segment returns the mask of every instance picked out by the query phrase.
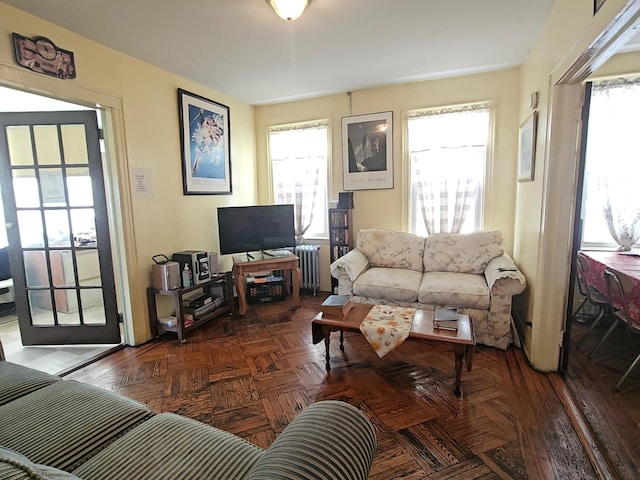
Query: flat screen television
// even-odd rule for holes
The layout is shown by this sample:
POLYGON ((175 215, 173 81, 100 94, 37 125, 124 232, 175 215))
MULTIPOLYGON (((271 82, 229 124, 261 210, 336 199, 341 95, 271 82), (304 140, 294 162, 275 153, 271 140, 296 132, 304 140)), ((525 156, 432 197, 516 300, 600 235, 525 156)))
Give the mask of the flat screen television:
POLYGON ((294 206, 289 204, 269 205, 234 207, 218 207, 218 226, 220 243, 219 248, 221 254, 229 254, 268 250, 295 246, 294 206))

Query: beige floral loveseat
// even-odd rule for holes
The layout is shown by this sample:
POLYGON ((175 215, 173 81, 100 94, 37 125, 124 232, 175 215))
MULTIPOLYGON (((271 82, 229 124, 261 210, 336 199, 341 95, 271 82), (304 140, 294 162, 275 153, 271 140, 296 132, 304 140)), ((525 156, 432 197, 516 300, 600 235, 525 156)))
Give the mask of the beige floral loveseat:
POLYGON ((444 306, 458 307, 460 312, 468 314, 473 322, 478 343, 505 349, 514 341, 511 317, 511 298, 525 289, 525 279, 509 255, 503 252, 501 231, 484 231, 467 234, 435 234, 425 238, 413 234, 377 229, 363 229, 358 234, 355 249, 331 264, 331 273, 338 281, 338 293, 342 295, 352 295, 353 302, 371 304, 386 304, 428 309, 444 306))

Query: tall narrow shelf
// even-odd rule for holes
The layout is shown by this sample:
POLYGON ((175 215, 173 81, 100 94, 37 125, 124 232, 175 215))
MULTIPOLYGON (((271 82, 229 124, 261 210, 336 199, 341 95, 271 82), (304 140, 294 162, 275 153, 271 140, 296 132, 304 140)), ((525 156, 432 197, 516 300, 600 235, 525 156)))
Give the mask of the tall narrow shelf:
POLYGON ((180 342, 186 342, 186 333, 221 315, 232 315, 236 312, 233 297, 233 281, 231 272, 213 274, 210 280, 193 286, 171 290, 162 290, 148 287, 147 294, 151 331, 156 336, 163 332, 176 332, 180 342), (194 319, 191 323, 185 321, 185 308, 183 304, 183 296, 196 290, 202 290, 203 293, 222 286, 224 298, 221 304, 209 312, 205 313, 199 318, 194 319), (161 324, 158 319, 156 300, 156 295, 165 296, 172 296, 174 300, 176 320, 176 326, 169 326, 161 324))
MULTIPOLYGON (((330 208, 328 217, 329 221, 330 260, 331 263, 347 253, 353 248, 353 232, 352 209, 342 208, 330 208)), ((336 289, 338 284, 337 279, 331 277, 332 292, 336 289)))

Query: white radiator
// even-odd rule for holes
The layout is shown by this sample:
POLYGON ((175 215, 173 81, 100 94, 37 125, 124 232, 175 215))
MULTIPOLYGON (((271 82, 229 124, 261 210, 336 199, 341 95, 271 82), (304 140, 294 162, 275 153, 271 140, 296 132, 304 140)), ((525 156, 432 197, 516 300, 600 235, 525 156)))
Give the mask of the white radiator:
POLYGON ((295 247, 295 255, 298 256, 301 272, 301 289, 312 290, 315 296, 320 287, 319 258, 320 245, 299 245, 295 247))

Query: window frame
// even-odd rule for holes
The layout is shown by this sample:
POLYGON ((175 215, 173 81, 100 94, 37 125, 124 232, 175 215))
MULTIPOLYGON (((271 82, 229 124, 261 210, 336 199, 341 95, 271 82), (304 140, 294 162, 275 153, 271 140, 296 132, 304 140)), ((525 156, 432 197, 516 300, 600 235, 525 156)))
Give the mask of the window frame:
MULTIPOLYGON (((593 191, 594 185, 598 180, 590 177, 596 174, 597 168, 593 170, 589 168, 589 139, 587 135, 584 146, 586 150, 584 172, 582 177, 583 191, 581 202, 581 218, 580 249, 603 250, 616 250, 619 246, 610 235, 605 224, 604 231, 609 238, 609 241, 585 241, 584 239, 587 226, 587 212, 589 211, 588 204, 593 207, 597 203, 594 197, 590 199, 589 195, 590 191, 593 196, 597 197, 598 193, 593 191)), ((588 126, 588 133, 593 131, 592 113, 593 99, 598 84, 609 83, 614 84, 618 82, 622 83, 627 82, 635 84, 640 89, 640 74, 636 72, 626 75, 619 75, 595 78, 589 80, 593 85, 590 102, 588 126)), ((640 241, 633 245, 632 249, 637 249, 640 245, 640 241)), ((598 205, 597 211, 600 212, 602 207, 598 205)))
POLYGON ((413 187, 412 154, 410 149, 409 124, 412 119, 442 113, 442 114, 460 112, 467 110, 488 110, 487 136, 485 146, 485 160, 483 166, 483 171, 480 176, 481 180, 476 196, 474 232, 484 230, 487 193, 491 187, 491 175, 493 170, 495 129, 495 102, 489 101, 481 101, 469 103, 437 106, 406 111, 404 124, 405 140, 406 193, 404 197, 407 206, 405 215, 407 230, 412 233, 417 233, 416 223, 418 219, 419 209, 413 187))
POLYGON ((305 234, 305 240, 327 240, 329 237, 328 218, 329 198, 329 193, 331 173, 331 123, 329 119, 318 119, 313 120, 266 126, 266 148, 268 180, 268 191, 270 202, 276 204, 275 194, 273 160, 271 154, 271 133, 292 130, 302 130, 317 127, 322 127, 326 129, 326 146, 325 173, 323 178, 324 188, 324 205, 315 207, 317 212, 322 211, 322 232, 316 231, 305 234))

